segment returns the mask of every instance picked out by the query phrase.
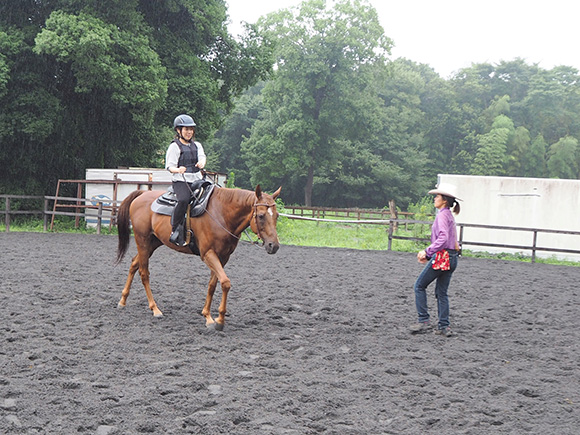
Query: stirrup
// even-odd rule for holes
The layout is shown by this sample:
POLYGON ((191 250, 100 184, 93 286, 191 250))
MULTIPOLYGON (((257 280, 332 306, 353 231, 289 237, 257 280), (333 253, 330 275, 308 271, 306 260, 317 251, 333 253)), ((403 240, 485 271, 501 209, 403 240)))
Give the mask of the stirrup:
POLYGON ((185 242, 183 241, 182 232, 179 228, 176 228, 171 234, 169 240, 173 244, 181 247, 186 246, 185 242))

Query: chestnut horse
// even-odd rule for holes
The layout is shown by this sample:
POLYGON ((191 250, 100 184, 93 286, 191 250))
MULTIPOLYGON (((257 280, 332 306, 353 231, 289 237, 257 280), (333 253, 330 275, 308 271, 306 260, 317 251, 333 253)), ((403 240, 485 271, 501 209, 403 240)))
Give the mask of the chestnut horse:
MULTIPOLYGON (((263 242, 264 247, 269 254, 275 254, 280 247, 276 227, 278 214, 274 200, 280 195, 281 187, 272 196, 262 192, 258 184, 255 192, 239 189, 215 188, 205 211, 200 217, 190 218, 190 227, 193 233, 192 242, 196 244, 201 259, 211 270, 206 299, 202 312, 208 328, 223 329, 225 320, 227 296, 232 284, 223 269, 240 240, 240 235, 249 225, 263 242), (221 284, 222 294, 217 320, 213 319, 210 312, 213 297, 218 280, 221 284)), ((126 197, 120 206, 117 219, 118 237, 117 264, 122 260, 127 251, 130 238, 130 224, 131 222, 138 253, 132 260, 126 282, 118 306, 125 307, 134 276, 138 269, 147 295, 149 306, 155 316, 163 316, 152 295, 149 277, 149 258, 158 247, 165 245, 181 253, 190 254, 194 253, 189 246, 181 247, 172 244, 169 240, 172 229, 169 216, 154 213, 151 209, 151 204, 165 192, 136 190, 126 197)))

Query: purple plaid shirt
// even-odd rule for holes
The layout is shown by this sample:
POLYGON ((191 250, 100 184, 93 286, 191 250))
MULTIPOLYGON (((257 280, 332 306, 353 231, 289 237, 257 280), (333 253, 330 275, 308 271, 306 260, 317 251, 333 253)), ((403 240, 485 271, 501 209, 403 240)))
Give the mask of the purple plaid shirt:
POLYGON ((431 237, 431 245, 425 249, 427 256, 431 257, 435 255, 435 253, 443 249, 455 249, 457 241, 456 226, 453 215, 450 209, 445 207, 437 212, 436 217, 432 226, 431 237))

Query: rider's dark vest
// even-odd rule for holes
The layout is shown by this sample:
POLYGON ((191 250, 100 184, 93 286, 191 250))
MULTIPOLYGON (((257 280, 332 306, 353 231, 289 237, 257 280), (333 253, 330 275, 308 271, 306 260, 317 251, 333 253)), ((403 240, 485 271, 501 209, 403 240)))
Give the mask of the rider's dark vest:
POLYGON ((176 140, 175 143, 179 146, 180 150, 180 156, 178 162, 178 166, 186 166, 186 173, 193 173, 201 171, 196 165, 198 161, 198 153, 197 146, 193 141, 189 146, 182 144, 180 140, 176 140))

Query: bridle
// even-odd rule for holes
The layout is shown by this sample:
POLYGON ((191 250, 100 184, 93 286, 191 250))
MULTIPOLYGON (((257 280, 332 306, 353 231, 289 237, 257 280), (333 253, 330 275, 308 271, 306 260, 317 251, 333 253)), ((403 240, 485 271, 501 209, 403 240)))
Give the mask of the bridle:
POLYGON ((258 222, 258 217, 257 210, 258 206, 262 206, 266 207, 269 211, 271 207, 275 207, 275 202, 274 204, 258 203, 256 198, 256 201, 253 206, 253 218, 255 221, 256 228, 258 239, 258 240, 262 240, 262 246, 264 243, 264 241, 261 235, 260 228, 258 222))

